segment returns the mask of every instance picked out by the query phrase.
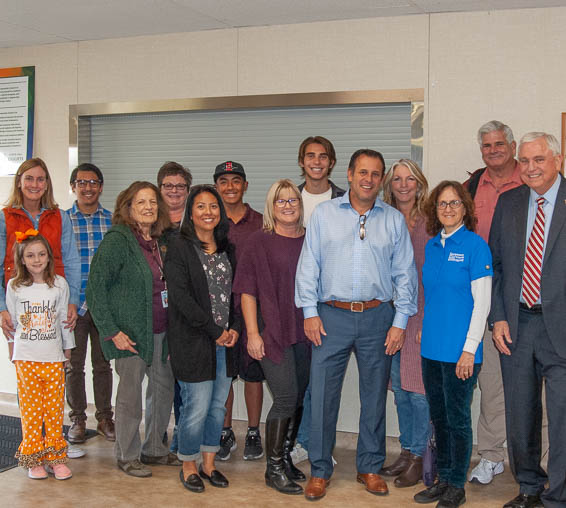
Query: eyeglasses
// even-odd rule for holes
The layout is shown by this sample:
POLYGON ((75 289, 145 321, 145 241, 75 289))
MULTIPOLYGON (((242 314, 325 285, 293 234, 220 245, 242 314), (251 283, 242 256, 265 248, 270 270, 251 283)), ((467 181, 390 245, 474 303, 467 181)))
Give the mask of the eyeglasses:
POLYGON ((279 208, 284 208, 288 202, 291 207, 296 207, 298 206, 300 202, 300 198, 291 198, 289 199, 278 199, 274 201, 275 206, 279 208))
POLYGON ((437 203, 437 208, 441 209, 445 209, 449 206, 452 209, 457 209, 461 207, 463 203, 461 200, 453 200, 449 202, 443 201, 437 203))
POLYGON ((187 185, 186 183, 173 184, 169 183, 160 184, 165 190, 170 191, 174 189, 175 189, 180 192, 186 190, 188 186, 187 185))
POLYGON ((98 188, 101 184, 101 181, 92 179, 90 180, 86 180, 82 179, 80 180, 75 180, 74 183, 80 188, 85 188, 89 185, 94 188, 98 188))
POLYGON ((44 184, 47 180, 47 178, 42 176, 34 178, 34 177, 30 175, 27 175, 23 177, 24 182, 31 184, 35 183, 40 184, 44 184))
POLYGON ((367 217, 364 213, 364 215, 360 215, 359 220, 359 236, 361 240, 364 240, 366 235, 366 230, 365 226, 367 217))

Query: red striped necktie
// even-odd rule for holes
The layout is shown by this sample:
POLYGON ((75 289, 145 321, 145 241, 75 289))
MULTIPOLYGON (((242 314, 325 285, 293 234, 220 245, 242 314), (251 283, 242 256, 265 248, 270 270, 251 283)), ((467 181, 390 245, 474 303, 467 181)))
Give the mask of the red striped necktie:
POLYGON ((537 208, 535 220, 533 227, 527 246, 524 264, 522 290, 522 296, 528 306, 531 307, 536 303, 540 295, 540 284, 542 267, 544 242, 545 220, 543 205, 545 201, 544 197, 537 198, 537 208))

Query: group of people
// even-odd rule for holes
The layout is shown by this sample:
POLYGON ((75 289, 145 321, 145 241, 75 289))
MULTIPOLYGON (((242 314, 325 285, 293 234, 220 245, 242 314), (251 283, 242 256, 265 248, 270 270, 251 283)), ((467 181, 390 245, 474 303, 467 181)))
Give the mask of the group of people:
POLYGON ((0 300, 2 326, 17 373, 23 437, 17 456, 31 478, 70 478, 62 427, 65 388, 72 422, 67 438, 72 443, 85 442, 85 355, 90 336, 98 432, 114 442, 118 467, 133 477, 152 476, 150 465, 178 466, 184 488, 203 493, 206 483, 225 489, 230 481, 215 467, 215 459, 228 460, 237 446, 231 423, 233 398, 232 381, 239 374, 244 381, 248 423, 243 459, 256 460, 264 455, 259 428, 264 379, 274 399, 265 424, 266 485, 284 494, 303 494, 311 501, 324 497, 333 472, 337 422, 343 380, 352 349, 358 364, 361 409, 356 457, 357 479, 373 495, 387 495, 388 487, 382 476, 394 476, 395 487, 411 487, 423 479, 423 457, 431 431, 436 435, 438 477, 434 484, 414 495, 415 502, 453 508, 464 504, 466 480, 487 484, 503 470, 503 443, 507 437, 510 465, 521 492, 504 507, 564 506, 566 502, 566 455, 559 445, 566 439, 566 426, 560 412, 565 406, 566 344, 559 333, 566 275, 560 256, 566 248, 566 198, 558 143, 552 135, 538 132, 522 136, 517 160, 512 129, 496 120, 482 125, 477 136, 485 166, 464 182, 442 181, 429 193, 427 180, 416 162, 401 158, 387 171, 382 153, 364 148, 353 153, 347 168, 349 191, 338 188, 329 178, 337 160, 332 142, 321 136, 307 137, 300 146, 298 160, 305 182, 298 187, 289 179, 276 180, 267 193, 263 216, 243 202, 248 183, 243 165, 230 160, 215 167, 212 185, 193 185, 189 170, 172 161, 162 165, 155 184, 136 181, 118 195, 113 215, 99 204, 104 179, 98 167, 83 163, 72 172, 70 184, 78 199, 66 214, 57 208, 46 163, 33 158, 18 168, 11 199, 0 217, 0 255, 6 289, 0 300), (387 388, 393 390, 399 423, 401 454, 392 464, 384 467, 387 388), (478 432, 480 463, 468 474, 472 449, 471 399, 478 379, 482 395, 478 432), (550 448, 548 475, 541 467, 541 385, 545 379, 550 448), (305 489, 299 484, 308 478, 295 464, 308 456, 312 470, 305 489), (112 358, 120 379, 112 415, 112 358), (145 432, 141 440, 142 384, 146 375, 145 432), (167 430, 173 407, 176 424, 169 447, 167 430), (33 410, 45 400, 45 417, 33 410), (39 385, 46 397, 38 400, 33 391, 39 385))

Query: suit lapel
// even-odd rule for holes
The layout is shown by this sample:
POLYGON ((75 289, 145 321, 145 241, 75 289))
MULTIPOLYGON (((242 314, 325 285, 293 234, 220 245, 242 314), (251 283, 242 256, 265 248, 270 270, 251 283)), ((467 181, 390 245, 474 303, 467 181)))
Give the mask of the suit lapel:
POLYGON ((513 215, 516 219, 515 226, 516 224, 516 233, 515 237, 517 242, 516 249, 519 255, 518 255, 517 260, 519 264, 519 268, 522 274, 526 247, 526 234, 528 211, 529 195, 530 189, 525 185, 521 188, 521 192, 517 195, 517 199, 513 202, 514 206, 513 215))
POLYGON ((560 175, 558 176, 561 180, 556 199, 549 233, 544 257, 543 267, 550 254, 563 227, 566 220, 566 180, 560 175))

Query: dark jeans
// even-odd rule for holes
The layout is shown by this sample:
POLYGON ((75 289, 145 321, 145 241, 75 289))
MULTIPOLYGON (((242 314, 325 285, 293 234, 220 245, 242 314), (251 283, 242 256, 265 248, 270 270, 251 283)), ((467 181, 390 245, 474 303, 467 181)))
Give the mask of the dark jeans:
POLYGON ((89 336, 91 345, 91 361, 93 369, 93 385, 96 411, 95 416, 97 420, 112 419, 113 415, 111 402, 112 392, 112 370, 110 364, 104 357, 100 343, 99 335, 89 311, 85 315, 78 317, 74 333, 75 337, 76 347, 71 350, 71 357, 69 365, 66 369, 66 390, 67 402, 71 409, 69 416, 71 420, 87 420, 86 414, 87 402, 85 388, 85 374, 84 370, 89 336))
POLYGON ((266 380, 273 397, 273 404, 268 414, 267 419, 285 418, 294 417, 296 410, 302 403, 305 391, 309 381, 310 361, 309 344, 299 343, 286 348, 281 363, 277 364, 265 357, 261 361, 266 380))
POLYGON ((481 368, 481 364, 475 364, 472 376, 465 380, 458 379, 455 372, 456 363, 443 362, 422 358, 422 367, 423 379, 431 417, 436 434, 437 456, 437 466, 439 480, 458 488, 464 488, 466 481, 466 474, 469 467, 472 450, 473 438, 471 416, 471 404, 477 377, 481 368))

